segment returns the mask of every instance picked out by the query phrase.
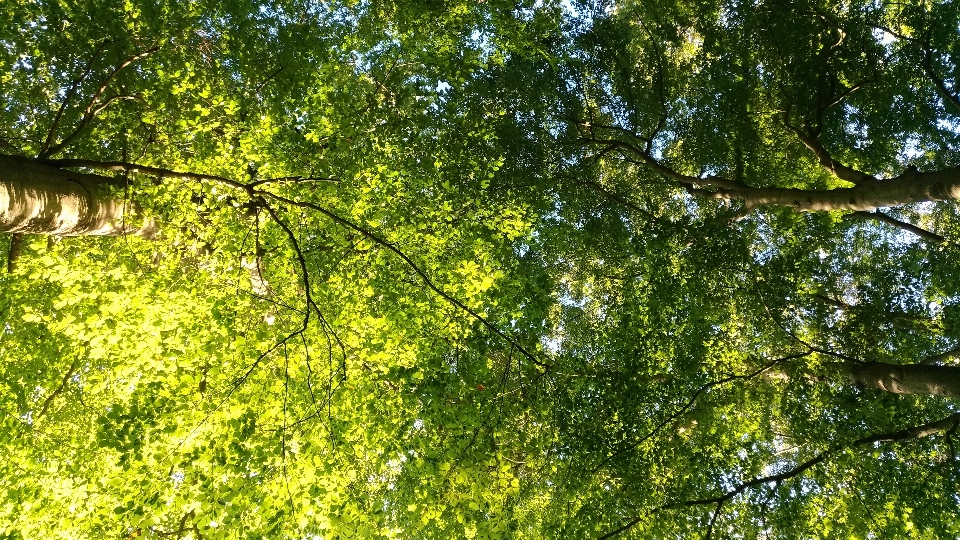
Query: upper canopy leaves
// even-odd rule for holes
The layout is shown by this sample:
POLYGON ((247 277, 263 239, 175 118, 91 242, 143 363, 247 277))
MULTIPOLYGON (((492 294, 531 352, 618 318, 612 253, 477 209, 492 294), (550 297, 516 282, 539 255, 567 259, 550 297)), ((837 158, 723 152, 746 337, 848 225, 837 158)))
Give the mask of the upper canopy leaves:
POLYGON ((4 360, 0 375, 3 533, 11 537, 562 537, 813 536, 956 537, 955 397, 897 395, 861 373, 879 366, 934 388, 914 364, 952 365, 959 338, 955 245, 958 142, 957 36, 960 14, 957 3, 518 2, 208 2, 160 5, 127 2, 33 3, 2 7, 0 141, 5 153, 37 158, 47 165, 119 177, 117 197, 134 198, 161 226, 158 239, 25 239, 17 271, 0 276, 4 360))

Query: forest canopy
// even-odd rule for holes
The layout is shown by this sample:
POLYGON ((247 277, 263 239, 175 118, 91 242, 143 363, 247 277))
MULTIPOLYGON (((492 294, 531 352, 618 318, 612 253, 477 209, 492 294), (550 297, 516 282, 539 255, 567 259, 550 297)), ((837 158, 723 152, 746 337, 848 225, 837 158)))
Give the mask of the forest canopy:
POLYGON ((960 536, 960 459, 957 455, 960 379, 960 1, 905 2, 545 0, 242 1, 34 0, 0 3, 0 249, 8 257, 0 279, 0 538, 292 538, 952 538, 960 536))

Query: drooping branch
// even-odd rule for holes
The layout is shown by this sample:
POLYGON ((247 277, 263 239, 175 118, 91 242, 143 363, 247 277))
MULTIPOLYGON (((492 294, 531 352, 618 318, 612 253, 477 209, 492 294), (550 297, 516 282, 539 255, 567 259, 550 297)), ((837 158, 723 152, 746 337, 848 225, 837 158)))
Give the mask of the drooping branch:
MULTIPOLYGON (((302 324, 299 332, 302 337, 308 326, 311 312, 316 313, 322 329, 327 336, 333 335, 345 360, 346 356, 345 345, 326 318, 314 299, 306 259, 299 242, 294 232, 273 207, 265 201, 262 201, 263 206, 271 217, 285 233, 291 246, 294 251, 300 271, 306 300, 306 307, 302 324)), ((346 375, 346 368, 344 364, 344 378, 346 375)))
POLYGON ((344 226, 361 234, 375 243, 394 253, 416 273, 427 287, 446 301, 465 313, 514 347, 530 361, 545 371, 549 370, 551 366, 538 358, 515 340, 487 319, 446 292, 436 284, 432 280, 427 273, 402 250, 394 244, 381 237, 377 234, 315 203, 293 200, 267 191, 253 190, 252 195, 274 200, 290 206, 310 209, 320 213, 334 222, 344 226))
MULTIPOLYGON (((688 507, 714 505, 719 509, 722 504, 733 499, 749 489, 768 484, 775 484, 801 476, 807 471, 826 461, 842 451, 870 446, 880 443, 891 443, 924 438, 944 432, 955 430, 960 426, 960 413, 954 413, 939 420, 891 432, 871 435, 843 444, 836 445, 818 454, 788 470, 775 474, 755 477, 735 484, 733 488, 715 496, 669 503, 656 507, 645 515, 636 516, 623 525, 612 531, 599 537, 598 540, 605 540, 627 531, 642 521, 662 511, 688 507)), ((716 520, 716 512, 711 519, 716 520)))

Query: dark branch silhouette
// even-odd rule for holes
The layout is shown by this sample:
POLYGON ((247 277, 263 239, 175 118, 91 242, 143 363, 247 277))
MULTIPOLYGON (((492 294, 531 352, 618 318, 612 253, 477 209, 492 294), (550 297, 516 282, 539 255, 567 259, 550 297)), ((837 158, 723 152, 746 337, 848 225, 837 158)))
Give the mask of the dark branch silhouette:
POLYGON ((945 243, 946 239, 942 236, 912 224, 897 219, 878 210, 876 211, 855 211, 845 215, 843 219, 854 220, 871 220, 890 225, 913 234, 930 243, 939 244, 945 243))
POLYGON ((737 484, 731 489, 718 495, 697 499, 680 501, 662 505, 653 509, 645 515, 633 518, 622 526, 601 536, 597 540, 604 540, 625 532, 643 520, 661 511, 694 506, 718 505, 711 521, 711 527, 708 531, 708 536, 722 504, 736 497, 748 489, 771 483, 779 483, 800 476, 805 472, 843 451, 872 445, 878 443, 888 443, 923 438, 957 429, 960 424, 960 413, 955 413, 939 420, 891 432, 871 435, 846 443, 836 445, 824 451, 786 471, 771 475, 755 477, 737 484))

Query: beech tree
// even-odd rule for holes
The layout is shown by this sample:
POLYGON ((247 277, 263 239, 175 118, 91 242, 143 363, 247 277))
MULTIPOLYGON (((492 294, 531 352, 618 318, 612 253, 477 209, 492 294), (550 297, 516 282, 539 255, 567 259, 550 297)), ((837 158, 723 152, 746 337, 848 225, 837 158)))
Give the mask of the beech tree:
POLYGON ((41 2, 0 6, 0 185, 0 229, 8 233, 11 265, 0 277, 1 381, 0 533, 11 538, 421 538, 953 537, 959 533, 956 453, 960 285, 956 252, 960 101, 957 82, 960 10, 954 2, 877 3, 769 2, 314 2, 287 0, 265 3, 41 2))
POLYGON ((569 294, 562 350, 573 357, 594 356, 592 366, 605 376, 570 393, 571 431, 581 439, 567 455, 593 455, 572 466, 595 474, 575 488, 583 493, 576 531, 603 536, 841 537, 847 534, 935 537, 957 534, 940 496, 916 493, 937 486, 953 494, 956 420, 951 383, 957 372, 952 251, 957 171, 956 6, 951 3, 881 6, 872 4, 762 3, 757 5, 624 2, 595 12, 569 70, 582 100, 557 110, 571 128, 567 139, 578 157, 566 170, 564 193, 595 193, 586 205, 566 196, 559 216, 585 237, 578 258, 554 252, 569 294))

